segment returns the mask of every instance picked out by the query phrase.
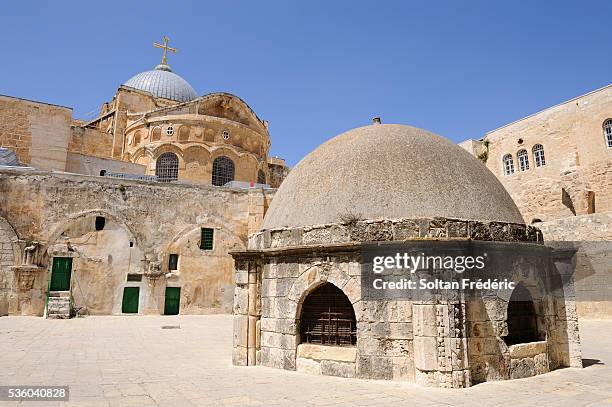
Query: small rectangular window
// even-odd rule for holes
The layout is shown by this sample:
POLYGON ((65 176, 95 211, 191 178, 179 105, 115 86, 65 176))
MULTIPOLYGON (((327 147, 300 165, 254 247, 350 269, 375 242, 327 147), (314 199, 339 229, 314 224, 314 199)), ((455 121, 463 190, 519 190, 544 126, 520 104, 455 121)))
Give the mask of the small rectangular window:
POLYGON ((138 282, 142 281, 142 275, 140 274, 133 274, 131 273, 127 275, 127 281, 130 282, 138 282))
POLYGON ((169 257, 168 264, 168 268, 170 271, 177 270, 178 266, 178 258, 179 258, 178 254, 170 254, 169 257))
POLYGON ((105 223, 105 218, 101 216, 96 216, 95 221, 95 229, 96 231, 100 231, 104 229, 105 223))
POLYGON ((587 214, 592 214, 596 212, 595 199, 595 192, 593 191, 587 191, 587 214))
POLYGON ((213 250, 214 230, 215 229, 209 228, 202 228, 201 231, 201 235, 200 248, 203 250, 213 250))

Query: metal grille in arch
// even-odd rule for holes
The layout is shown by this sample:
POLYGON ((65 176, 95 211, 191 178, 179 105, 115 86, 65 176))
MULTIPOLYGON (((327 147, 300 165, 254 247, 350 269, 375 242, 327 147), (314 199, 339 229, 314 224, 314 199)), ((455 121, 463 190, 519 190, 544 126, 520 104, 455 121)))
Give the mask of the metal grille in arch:
POLYGON ((234 180, 235 173, 235 169, 234 162, 230 158, 223 156, 216 158, 213 163, 212 180, 212 184, 216 186, 222 186, 229 182, 234 180))
POLYGON ((178 157, 173 153, 167 152, 159 156, 156 162, 156 175, 160 182, 170 182, 178 179, 178 157))

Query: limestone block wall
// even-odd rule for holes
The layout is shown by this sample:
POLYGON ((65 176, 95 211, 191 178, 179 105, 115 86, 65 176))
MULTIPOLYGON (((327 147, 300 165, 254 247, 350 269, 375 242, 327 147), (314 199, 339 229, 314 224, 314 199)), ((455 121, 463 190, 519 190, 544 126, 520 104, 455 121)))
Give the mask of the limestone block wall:
POLYGON ((111 158, 112 156, 113 135, 109 133, 100 131, 94 128, 89 128, 73 125, 71 128, 71 135, 68 147, 68 152, 97 157, 106 158, 111 158))
MULTIPOLYGON (((612 116, 612 85, 603 88, 555 106, 487 133, 484 139, 488 144, 487 166, 500 180, 512 196, 527 222, 537 219, 546 221, 589 213, 589 191, 595 194, 594 212, 604 212, 612 210, 612 148, 607 147, 602 124, 612 116), (536 168, 533 150, 535 144, 541 144, 544 148, 546 165, 536 168), (505 154, 513 154, 515 174, 505 176, 502 160, 505 154), (517 151, 526 149, 529 159, 529 169, 523 172, 519 168, 517 151)), ((480 153, 487 148, 481 145, 480 153)), ((478 155, 472 147, 472 153, 478 155)))
POLYGON ((577 300, 577 308, 580 316, 586 318, 612 318, 612 212, 563 218, 537 224, 549 245, 564 247, 569 246, 577 249, 574 280, 577 300))
POLYGON ((254 260, 239 272, 244 274, 237 286, 235 297, 234 363, 240 365, 257 365, 324 375, 407 381, 429 386, 459 388, 485 381, 527 377, 544 373, 559 367, 577 364, 581 360, 579 351, 569 349, 579 341, 576 314, 568 315, 565 306, 547 298, 538 302, 544 341, 507 346, 502 339, 507 335, 506 314, 509 300, 498 297, 472 302, 420 302, 385 300, 367 301, 361 297, 360 266, 355 255, 329 253, 325 256, 303 255, 275 256, 261 264, 254 260), (330 283, 342 289, 353 305, 357 321, 357 343, 356 347, 338 348, 300 343, 300 306, 307 294, 322 283, 330 283))
POLYGON ((287 176, 290 170, 286 164, 284 160, 276 157, 270 157, 268 161, 268 166, 269 176, 268 183, 274 188, 278 188, 282 182, 287 176))
POLYGON ((17 236, 9 223, 4 218, 0 217, 0 316, 8 315, 9 307, 10 288, 13 286, 13 274, 12 267, 16 265, 15 257, 17 236))
MULTIPOLYGON (((73 302, 76 307, 84 307, 89 315, 99 315, 120 314, 123 288, 128 285, 127 274, 142 274, 142 269, 144 262, 144 257, 141 247, 133 244, 135 239, 126 228, 119 223, 111 219, 106 220, 103 230, 95 231, 95 216, 78 218, 66 226, 61 235, 49 247, 47 252, 50 257, 71 257, 73 270, 71 281, 73 302)), ((148 297, 143 298, 143 304, 148 305, 148 297)), ((141 290, 146 296, 147 290, 141 290)))
MULTIPOLYGON (((112 158, 117 159, 121 159, 126 147, 126 141, 125 132, 128 125, 128 112, 147 112, 159 108, 177 104, 177 102, 165 99, 155 98, 150 93, 123 86, 120 86, 110 105, 110 109, 114 110, 111 126, 113 135, 112 158)), ((102 107, 105 108, 106 104, 102 107)))
POLYGON ((237 285, 234 302, 234 365, 260 365, 282 369, 297 370, 326 375, 414 381, 414 364, 412 338, 412 303, 403 301, 362 301, 359 279, 361 270, 355 253, 332 258, 307 255, 274 259, 262 265, 254 261, 238 261, 237 266, 237 285), (357 322, 358 340, 356 348, 333 349, 300 343, 299 337, 300 311, 301 305, 308 294, 323 283, 330 283, 343 290, 353 305, 357 322))
MULTIPOLYGON (((429 299, 416 301, 385 299, 368 299, 362 296, 360 253, 360 243, 369 241, 413 239, 419 241, 430 238, 472 236, 477 240, 541 241, 538 231, 526 225, 507 225, 435 218, 437 219, 362 221, 353 223, 322 225, 304 228, 266 230, 250 236, 249 250, 232 253, 236 259, 236 288, 234 296, 234 338, 233 363, 239 365, 256 365, 335 376, 409 381, 431 386, 459 388, 483 381, 534 376, 562 366, 580 366, 581 360, 577 320, 571 282, 566 283, 569 291, 551 295, 556 268, 550 257, 551 250, 540 244, 486 242, 487 252, 494 258, 504 259, 501 255, 522 245, 526 257, 504 266, 511 281, 527 281, 537 303, 539 324, 543 340, 534 344, 505 345, 503 338, 508 335, 507 312, 511 290, 489 293, 489 297, 472 302, 433 295, 429 299), (306 297, 318 287, 327 282, 339 288, 352 304, 357 324, 357 341, 355 346, 338 349, 323 345, 301 343, 300 332, 301 307, 306 297)), ((502 274, 501 264, 496 264, 496 270, 502 274)))
MULTIPOLYGON (((181 313, 222 313, 231 311, 233 288, 233 261, 228 251, 245 249, 248 234, 258 229, 266 207, 263 202, 272 198, 274 192, 257 189, 247 190, 151 182, 32 171, 2 170, 0 174, 0 215, 10 222, 20 242, 38 242, 35 266, 42 268, 35 283, 37 291, 45 294, 53 256, 74 257, 72 295, 76 305, 84 305, 93 313, 119 313, 122 292, 128 272, 141 275, 142 306, 138 313, 163 313, 166 286, 181 286, 181 313), (201 227, 214 230, 213 250, 200 249, 201 227), (171 253, 179 255, 178 270, 169 270, 168 260, 171 253), (96 217, 102 217, 107 221, 103 230, 97 231, 94 227, 96 217)), ((45 301, 22 313, 41 315, 45 301)))
POLYGON ((140 175, 145 174, 145 167, 141 165, 123 161, 115 160, 107 158, 102 158, 76 153, 68 152, 67 157, 66 172, 76 173, 77 174, 98 176, 102 170, 109 172, 125 173, 130 174, 136 174, 140 175))
POLYGON ((67 149, 71 132, 70 128, 72 112, 70 108, 5 96, 0 96, 0 122, 4 123, 0 131, 0 147, 7 147, 15 152, 21 164, 35 167, 42 170, 65 170, 67 149))

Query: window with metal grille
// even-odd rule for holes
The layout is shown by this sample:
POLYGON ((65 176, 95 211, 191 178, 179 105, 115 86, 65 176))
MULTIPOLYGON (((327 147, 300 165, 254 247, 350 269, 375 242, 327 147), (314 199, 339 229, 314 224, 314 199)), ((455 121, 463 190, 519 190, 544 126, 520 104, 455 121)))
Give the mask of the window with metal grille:
POLYGON ((536 167, 540 167, 545 165, 546 164, 543 145, 539 144, 535 144, 533 148, 533 154, 536 167))
POLYGON ((520 171, 525 171, 529 169, 529 165, 528 154, 526 150, 522 149, 517 152, 517 158, 519 163, 519 167, 520 171))
POLYGON ((201 232, 200 249, 205 250, 213 250, 214 236, 214 229, 210 228, 201 228, 201 232))
POLYGON ((504 171, 505 175, 509 175, 514 174, 514 168, 513 159, 511 154, 508 154, 503 157, 503 161, 504 171))
POLYGON ((608 148, 612 148, 612 119, 607 119, 604 123, 604 133, 606 140, 607 146, 608 148))
POLYGON ((179 257, 178 254, 171 254, 169 255, 168 264, 168 270, 173 271, 173 270, 177 270, 178 266, 178 261, 179 257))
POLYGON ((338 288, 330 283, 325 283, 309 294, 303 304, 300 319, 300 335, 302 343, 312 343, 341 346, 352 346, 356 344, 356 320, 353 307, 346 295, 338 288))
POLYGON ((257 183, 260 184, 266 184, 266 178, 265 173, 261 170, 259 170, 257 176, 257 183))
POLYGON ((213 162, 212 177, 212 184, 216 186, 222 186, 229 182, 234 180, 235 169, 234 162, 229 158, 225 156, 221 156, 216 158, 213 162))
POLYGON ((178 179, 178 166, 179 162, 176 154, 170 152, 166 152, 159 156, 156 162, 156 175, 160 182, 170 182, 178 179))
POLYGON ((504 338, 507 345, 532 342, 541 340, 538 330, 538 321, 534 303, 531 295, 527 289, 523 284, 519 283, 513 291, 508 304, 507 315, 508 335, 504 338))

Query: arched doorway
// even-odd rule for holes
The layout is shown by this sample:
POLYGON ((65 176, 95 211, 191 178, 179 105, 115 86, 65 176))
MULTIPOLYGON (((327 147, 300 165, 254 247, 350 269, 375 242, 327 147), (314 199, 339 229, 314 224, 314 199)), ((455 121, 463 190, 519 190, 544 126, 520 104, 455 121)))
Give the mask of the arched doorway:
POLYGON ((529 290, 523 284, 519 283, 513 291, 508 304, 507 314, 508 334, 505 338, 506 345, 510 345, 539 341, 538 321, 535 304, 529 290))
POLYGON ((160 182, 170 182, 178 179, 178 170, 179 162, 178 158, 175 153, 167 152, 159 156, 156 162, 156 175, 160 182))
POLYGON ((347 296, 338 288, 330 283, 325 283, 315 289, 305 298, 300 315, 300 343, 312 343, 325 345, 346 346, 354 346, 356 342, 356 320, 353 307, 347 296))

